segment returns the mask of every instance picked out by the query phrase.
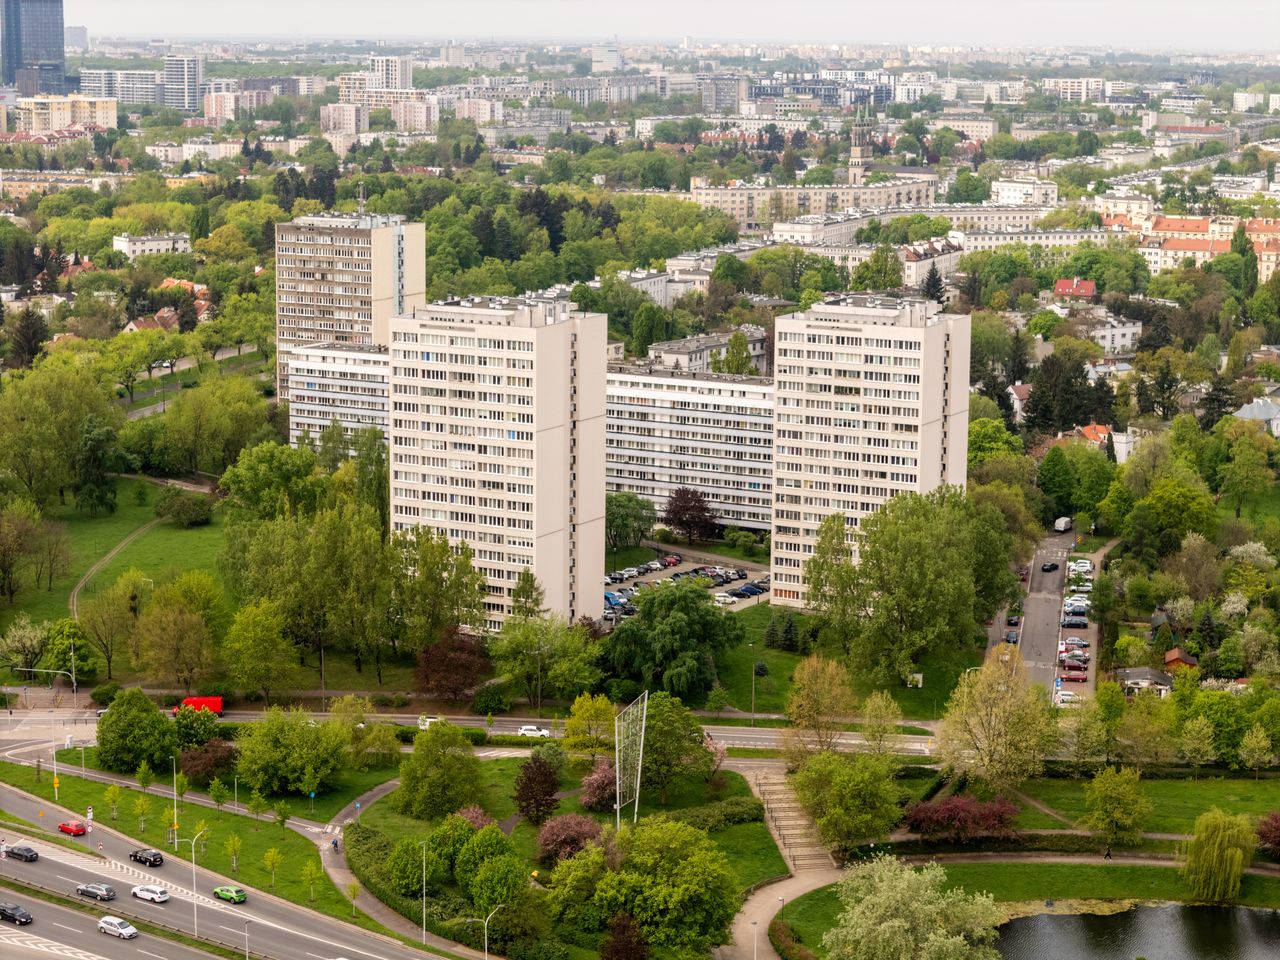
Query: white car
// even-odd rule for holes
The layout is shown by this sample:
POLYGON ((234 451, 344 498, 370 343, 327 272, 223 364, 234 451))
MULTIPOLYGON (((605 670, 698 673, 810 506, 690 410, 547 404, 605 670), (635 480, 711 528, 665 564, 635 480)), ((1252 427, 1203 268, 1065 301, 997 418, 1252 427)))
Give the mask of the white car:
POLYGON ((97 928, 102 933, 113 935, 122 939, 132 939, 138 937, 138 930, 126 920, 117 917, 105 916, 98 921, 97 928))
POLYGON ((550 731, 545 728, 542 728, 535 725, 525 725, 518 728, 517 735, 521 737, 540 738, 547 738, 551 736, 550 731))
POLYGON ((433 723, 438 722, 442 722, 442 718, 438 716, 420 715, 417 720, 418 729, 423 730, 428 730, 433 723))
POLYGON ((735 603, 736 599, 728 594, 722 592, 714 595, 715 602, 722 605, 731 605, 735 603))
POLYGON ((1074 589, 1083 594, 1091 593, 1094 588, 1093 582, 1087 580, 1074 585, 1074 589))
POLYGON ((135 886, 131 890, 132 896, 139 899, 158 903, 162 903, 170 900, 170 895, 167 889, 159 885, 146 884, 135 886))
POLYGON ((1077 704, 1082 702, 1083 698, 1078 694, 1072 691, 1064 691, 1057 693, 1057 702, 1061 705, 1077 704))

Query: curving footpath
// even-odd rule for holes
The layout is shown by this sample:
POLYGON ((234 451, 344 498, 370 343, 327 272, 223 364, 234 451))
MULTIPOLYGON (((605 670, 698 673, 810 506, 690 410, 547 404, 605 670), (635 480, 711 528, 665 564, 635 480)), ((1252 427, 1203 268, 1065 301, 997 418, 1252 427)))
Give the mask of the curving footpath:
POLYGON ((108 564, 122 551, 138 538, 160 522, 160 517, 146 523, 136 529, 118 543, 90 567, 75 585, 68 598, 68 606, 73 619, 78 617, 78 596, 82 590, 96 574, 108 564))

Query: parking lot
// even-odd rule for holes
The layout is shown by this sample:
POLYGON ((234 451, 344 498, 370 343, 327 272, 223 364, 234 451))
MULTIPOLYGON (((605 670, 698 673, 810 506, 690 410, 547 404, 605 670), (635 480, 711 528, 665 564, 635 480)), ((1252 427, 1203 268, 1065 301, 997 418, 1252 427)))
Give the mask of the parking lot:
MULTIPOLYGON (((717 601, 725 610, 738 610, 762 601, 768 603, 768 590, 769 571, 760 565, 735 561, 728 558, 686 557, 677 549, 668 556, 679 557, 679 562, 658 570, 643 570, 636 576, 627 576, 619 582, 611 582, 606 574, 603 590, 607 594, 619 594, 625 602, 637 593, 662 582, 672 582, 691 575, 698 570, 717 567, 727 573, 742 572, 742 576, 721 584, 712 583, 706 588, 719 597, 717 601), (731 594, 749 585, 763 592, 753 596, 739 597, 731 594)), ((627 616, 625 603, 612 608, 606 595, 604 604, 605 622, 614 622, 627 616)))
POLYGON ((1066 533, 1047 538, 1041 544, 1032 562, 1022 620, 1019 629, 1020 648, 1032 682, 1041 682, 1058 698, 1065 693, 1065 700, 1092 695, 1096 682, 1097 625, 1087 619, 1085 626, 1067 627, 1062 624, 1064 595, 1069 597, 1067 571, 1068 560, 1074 545, 1074 534, 1066 533), (1089 657, 1084 670, 1067 669, 1060 665, 1059 656, 1068 637, 1086 642, 1089 657), (1056 569, 1044 570, 1045 565, 1056 565, 1056 569))

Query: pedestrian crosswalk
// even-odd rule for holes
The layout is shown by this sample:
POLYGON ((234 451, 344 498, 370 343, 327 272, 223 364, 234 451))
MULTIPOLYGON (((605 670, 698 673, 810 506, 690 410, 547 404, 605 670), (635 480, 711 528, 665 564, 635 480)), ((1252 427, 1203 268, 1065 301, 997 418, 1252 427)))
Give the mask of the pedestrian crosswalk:
MULTIPOLYGON (((0 931, 0 945, 37 951, 75 960, 108 960, 100 955, 42 937, 36 934, 18 930, 0 931)), ((0 954, 9 955, 9 950, 0 949, 0 954)))

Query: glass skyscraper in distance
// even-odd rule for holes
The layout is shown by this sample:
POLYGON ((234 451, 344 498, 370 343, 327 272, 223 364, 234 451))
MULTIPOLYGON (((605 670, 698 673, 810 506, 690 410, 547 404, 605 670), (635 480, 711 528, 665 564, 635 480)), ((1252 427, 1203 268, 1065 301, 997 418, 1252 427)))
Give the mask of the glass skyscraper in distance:
POLYGON ((63 0, 3 0, 3 18, 0 22, 0 53, 2 60, 0 77, 5 85, 17 85, 20 94, 61 93, 66 92, 63 0))

